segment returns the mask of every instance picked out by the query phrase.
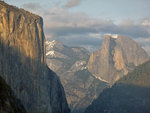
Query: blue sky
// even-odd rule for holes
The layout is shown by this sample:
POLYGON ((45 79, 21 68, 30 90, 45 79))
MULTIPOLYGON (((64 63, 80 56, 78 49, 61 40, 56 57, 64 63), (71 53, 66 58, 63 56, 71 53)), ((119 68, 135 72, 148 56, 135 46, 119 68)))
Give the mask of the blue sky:
POLYGON ((4 0, 8 3, 38 14, 43 17, 44 23, 44 27, 46 39, 50 39, 51 40, 55 39, 60 41, 67 45, 74 46, 83 46, 91 50, 99 48, 101 42, 104 34, 108 33, 117 34, 128 36, 132 38, 138 42, 148 51, 150 51, 150 12, 149 14, 150 8, 150 0, 4 0))
MULTIPOLYGON (((81 2, 75 6, 68 9, 69 11, 74 12, 80 11, 85 13, 90 17, 107 19, 111 19, 117 22, 117 23, 121 21, 123 20, 121 19, 134 19, 138 21, 143 18, 145 17, 149 17, 150 15, 149 11, 150 9, 150 0, 75 0, 81 2)), ((15 5, 19 7, 23 7, 23 4, 32 3, 39 3, 43 8, 48 9, 56 7, 56 5, 59 5, 60 7, 66 4, 69 0, 4 0, 8 3, 15 5)))

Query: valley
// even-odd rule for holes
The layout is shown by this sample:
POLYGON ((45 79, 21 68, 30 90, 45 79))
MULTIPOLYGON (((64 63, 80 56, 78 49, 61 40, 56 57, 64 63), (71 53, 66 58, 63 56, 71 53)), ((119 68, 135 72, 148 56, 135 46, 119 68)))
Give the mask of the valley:
MULTIPOLYGON (((149 46, 149 26, 148 21, 140 20, 144 22, 139 25, 129 21, 118 24, 111 22, 113 21, 92 19, 82 12, 74 13, 68 9, 78 5, 80 6, 81 1, 68 0, 66 5, 62 5, 60 1, 56 1, 57 3, 55 8, 48 11, 45 9, 49 6, 43 4, 43 0, 41 4, 31 3, 27 0, 27 4, 22 4, 21 6, 18 4, 21 8, 8 4, 4 1, 0 0, 0 113, 150 113, 150 58, 148 54, 149 46), (35 9, 27 11, 26 8, 35 9), (99 45, 99 49, 92 49, 97 47, 99 45)), ((54 2, 48 7, 51 7, 56 3, 54 2)))

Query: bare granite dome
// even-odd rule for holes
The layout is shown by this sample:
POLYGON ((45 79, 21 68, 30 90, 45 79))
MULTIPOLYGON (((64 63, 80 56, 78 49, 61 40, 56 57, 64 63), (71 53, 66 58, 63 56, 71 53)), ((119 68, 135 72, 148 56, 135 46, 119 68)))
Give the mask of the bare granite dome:
POLYGON ((131 39, 127 37, 118 35, 105 35, 104 38, 103 42, 99 50, 96 51, 92 53, 89 59, 88 66, 89 71, 93 74, 98 77, 102 77, 100 78, 103 79, 111 83, 113 83, 118 80, 118 79, 124 75, 125 75, 130 71, 134 69, 134 67, 139 65, 149 60, 149 57, 142 47, 137 43, 131 39))

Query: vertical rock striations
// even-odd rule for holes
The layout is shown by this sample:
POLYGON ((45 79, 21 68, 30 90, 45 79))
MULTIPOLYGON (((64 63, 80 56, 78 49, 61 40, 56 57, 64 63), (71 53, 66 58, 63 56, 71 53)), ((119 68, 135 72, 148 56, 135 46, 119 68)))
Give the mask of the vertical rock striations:
POLYGON ((124 75, 125 75, 130 71, 134 69, 134 67, 139 65, 147 61, 149 58, 146 52, 134 41, 128 38, 123 36, 113 35, 105 35, 104 38, 102 45, 99 50, 91 54, 88 64, 88 68, 91 73, 98 77, 107 81, 111 83, 113 83, 118 80, 118 79, 124 75))
POLYGON ((24 9, 19 9, 13 6, 11 6, 1 1, 0 2, 0 74, 6 81, 11 87, 14 92, 15 96, 17 96, 22 102, 26 109, 28 113, 68 113, 70 112, 67 104, 63 88, 58 78, 55 73, 54 73, 48 68, 46 64, 45 53, 45 39, 43 31, 43 23, 42 18, 29 12, 22 10, 24 9))

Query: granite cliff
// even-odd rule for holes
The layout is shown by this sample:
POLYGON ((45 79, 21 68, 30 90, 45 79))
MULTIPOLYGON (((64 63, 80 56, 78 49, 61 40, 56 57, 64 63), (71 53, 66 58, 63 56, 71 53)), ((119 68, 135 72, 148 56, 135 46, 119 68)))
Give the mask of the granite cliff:
POLYGON ((99 50, 96 51, 91 54, 89 59, 88 66, 88 70, 95 76, 107 81, 112 84, 113 83, 118 80, 129 72, 133 70, 135 66, 137 66, 149 60, 149 57, 145 51, 134 41, 129 38, 124 36, 114 35, 105 35, 104 38, 103 42, 99 50))
POLYGON ((86 109, 85 113, 149 113, 150 111, 150 61, 147 62, 135 68, 134 71, 130 72, 125 76, 115 83, 112 87, 112 88, 105 89, 99 96, 96 100, 94 100, 92 104, 86 109))
POLYGON ((20 101, 21 100, 19 100, 14 96, 13 92, 9 86, 8 86, 4 80, 4 78, 3 80, 0 76, 0 113, 26 113, 26 112, 23 106, 20 101))
POLYGON ((46 53, 47 63, 50 68, 58 74, 61 80, 64 87, 66 93, 66 97, 69 105, 71 109, 72 113, 83 113, 86 107, 91 104, 92 101, 102 92, 104 88, 108 87, 108 84, 105 82, 100 80, 92 75, 87 69, 87 63, 89 58, 89 54, 90 54, 85 48, 79 47, 69 47, 65 45, 64 45, 60 42, 55 40, 53 41, 46 41, 46 53))
POLYGON ((70 113, 66 100, 64 90, 57 75, 48 68, 46 64, 45 49, 45 39, 43 31, 43 21, 41 17, 21 9, 9 5, 4 2, 0 1, 0 74, 6 81, 12 89, 14 91, 14 95, 21 100, 27 112, 28 113, 70 113))

